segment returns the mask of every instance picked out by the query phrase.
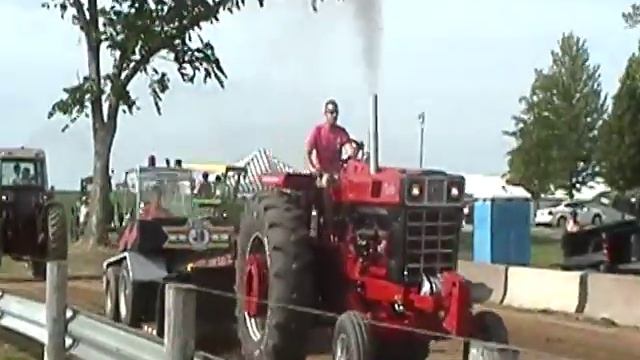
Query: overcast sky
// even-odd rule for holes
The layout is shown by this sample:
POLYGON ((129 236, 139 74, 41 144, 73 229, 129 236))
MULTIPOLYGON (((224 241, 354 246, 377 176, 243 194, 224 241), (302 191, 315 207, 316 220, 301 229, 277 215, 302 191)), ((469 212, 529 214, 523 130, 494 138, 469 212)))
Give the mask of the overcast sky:
MULTIPOLYGON (((505 153, 511 144, 500 133, 513 125, 509 117, 518 110, 517 97, 527 93, 535 67, 547 67, 551 51, 563 31, 573 31, 587 39, 593 61, 602 65, 603 85, 607 91, 614 91, 628 55, 636 49, 639 32, 625 29, 620 13, 631 1, 607 0, 495 0, 471 1, 383 0, 378 92, 381 112, 381 163, 415 167, 418 162, 418 126, 416 114, 427 111, 426 160, 428 166, 469 173, 498 174, 505 170, 505 153)), ((367 126, 369 79, 361 49, 365 42, 353 15, 353 4, 327 0, 318 14, 312 14, 306 0, 267 0, 267 8, 252 6, 237 14, 223 17, 222 22, 205 34, 214 41, 230 78, 224 91, 215 85, 187 87, 176 82, 165 100, 163 117, 156 116, 142 83, 137 86, 143 109, 134 117, 122 117, 111 162, 118 172, 142 162, 151 151, 159 157, 180 157, 188 161, 235 161, 259 147, 269 148, 278 157, 297 166, 303 165, 303 142, 311 126, 320 120, 323 100, 335 96, 341 104, 341 122, 356 137, 365 139, 367 126)), ((51 182, 59 188, 76 188, 80 177, 90 173, 92 154, 88 122, 80 123, 62 135, 63 120, 46 120, 46 112, 65 87, 86 71, 86 62, 79 33, 58 15, 39 8, 40 0, 1 0, 0 5, 0 77, 0 117, 3 121, 0 144, 42 146, 49 154, 51 182)))

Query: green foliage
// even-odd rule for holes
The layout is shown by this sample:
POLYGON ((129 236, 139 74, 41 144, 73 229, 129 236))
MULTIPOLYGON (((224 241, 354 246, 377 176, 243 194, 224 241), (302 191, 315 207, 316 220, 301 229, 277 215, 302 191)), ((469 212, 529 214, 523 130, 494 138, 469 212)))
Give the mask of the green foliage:
POLYGON ((624 73, 620 80, 619 87, 613 98, 611 115, 609 120, 604 122, 599 131, 599 151, 598 155, 603 177, 612 188, 622 191, 629 190, 640 186, 640 56, 637 52, 630 56, 624 73))
POLYGON ((607 113, 606 97, 603 93, 600 82, 599 66, 590 64, 590 58, 586 42, 575 34, 564 34, 558 44, 558 49, 551 51, 551 65, 545 70, 537 69, 528 96, 520 98, 521 112, 513 117, 514 130, 502 132, 515 140, 515 147, 508 153, 509 177, 537 195, 543 194, 556 189, 564 189, 571 194, 592 180, 597 172, 594 159, 597 140, 597 130, 607 113))
POLYGON ((639 24, 640 26, 640 4, 636 3, 631 5, 630 5, 629 9, 625 12, 623 12, 622 16, 624 21, 629 28, 636 28, 639 24))
MULTIPOLYGON (((245 6, 245 0, 155 0, 149 1, 127 0, 112 0, 100 6, 96 0, 50 0, 42 4, 46 9, 57 9, 63 19, 70 13, 73 24, 78 26, 85 36, 89 61, 89 73, 73 85, 63 89, 64 96, 54 104, 48 114, 49 118, 59 115, 69 118, 71 125, 82 117, 90 117, 94 120, 116 121, 117 111, 122 107, 123 112, 130 114, 139 109, 138 99, 131 94, 128 87, 133 79, 141 73, 146 77, 150 94, 157 113, 161 115, 161 104, 163 96, 170 88, 170 75, 158 66, 161 61, 172 64, 183 83, 192 83, 200 79, 205 83, 213 79, 222 87, 227 76, 212 43, 200 35, 203 25, 216 23, 224 11, 233 12, 245 6), (113 64, 110 71, 103 72, 100 65, 100 52, 107 49, 113 64), (98 101, 102 104, 108 103, 110 112, 105 120, 102 111, 93 112, 91 101, 98 101), (92 68, 92 59, 98 65, 92 68)), ((318 0, 311 0, 311 6, 316 12, 318 0)), ((260 7, 264 6, 264 0, 257 0, 260 7)))
MULTIPOLYGON (((103 103, 109 103, 116 111, 121 105, 124 112, 131 114, 138 109, 138 100, 130 93, 128 86, 137 75, 142 74, 146 77, 150 94, 159 115, 163 96, 170 88, 170 78, 168 73, 159 68, 160 61, 172 63, 182 82, 193 83, 199 79, 206 83, 213 78, 223 88, 226 75, 212 43, 199 36, 203 25, 218 21, 221 12, 240 9, 244 2, 239 0, 215 1, 193 0, 172 1, 158 0, 154 1, 114 0, 106 5, 98 6, 96 0, 49 0, 43 7, 58 9, 63 19, 72 11, 71 20, 84 33, 90 62, 95 61, 98 66, 97 70, 89 63, 89 73, 76 84, 64 89, 65 96, 52 106, 49 117, 59 114, 70 118, 72 123, 83 116, 96 115, 89 113, 91 101, 97 98, 103 103), (100 52, 107 50, 113 64, 110 71, 104 72, 99 68, 100 52)), ((257 0, 262 7, 263 1, 257 0)), ((117 114, 112 114, 114 121, 117 114)))

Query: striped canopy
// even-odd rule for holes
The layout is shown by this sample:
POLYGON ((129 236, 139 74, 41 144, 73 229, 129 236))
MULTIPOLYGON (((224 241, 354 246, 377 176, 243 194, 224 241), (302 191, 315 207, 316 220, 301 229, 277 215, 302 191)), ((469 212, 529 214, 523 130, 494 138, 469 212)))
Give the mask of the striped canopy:
MULTIPOLYGON (((238 193, 241 196, 247 196, 264 189, 259 180, 259 176, 271 173, 300 172, 288 164, 278 159, 268 150, 262 148, 252 153, 248 156, 237 162, 233 165, 239 166, 243 166, 247 168, 247 175, 240 182, 238 193)), ((235 186, 235 179, 228 179, 230 185, 235 186)))

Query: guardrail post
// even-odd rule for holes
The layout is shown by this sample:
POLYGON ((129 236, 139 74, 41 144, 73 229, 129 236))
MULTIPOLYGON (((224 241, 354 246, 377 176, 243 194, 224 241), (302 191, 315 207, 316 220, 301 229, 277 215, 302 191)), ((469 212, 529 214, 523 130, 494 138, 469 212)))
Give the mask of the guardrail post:
POLYGON ((66 329, 67 288, 68 274, 68 240, 66 234, 66 225, 63 218, 61 226, 65 229, 65 236, 57 239, 49 239, 49 246, 48 257, 46 267, 46 297, 45 304, 46 318, 47 340, 44 351, 44 360, 62 360, 66 359, 65 339, 66 329))
POLYGON ((45 360, 62 360, 66 359, 65 350, 66 316, 67 281, 68 279, 68 269, 66 260, 56 260, 47 262, 46 299, 46 316, 47 342, 45 346, 45 360))
POLYGON ((166 358, 168 360, 177 360, 192 359, 195 354, 196 316, 196 289, 192 286, 175 283, 170 283, 166 285, 165 300, 164 343, 166 358))

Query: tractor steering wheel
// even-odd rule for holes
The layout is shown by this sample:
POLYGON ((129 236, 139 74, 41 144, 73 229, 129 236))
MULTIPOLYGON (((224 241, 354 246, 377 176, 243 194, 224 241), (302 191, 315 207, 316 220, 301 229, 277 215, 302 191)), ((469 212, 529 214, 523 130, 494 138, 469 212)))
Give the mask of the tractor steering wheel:
POLYGON ((351 139, 343 145, 341 149, 341 153, 342 153, 345 146, 349 144, 355 148, 355 153, 347 156, 346 157, 341 159, 342 165, 346 164, 349 160, 356 159, 361 159, 364 153, 364 143, 360 141, 353 139, 351 139))

